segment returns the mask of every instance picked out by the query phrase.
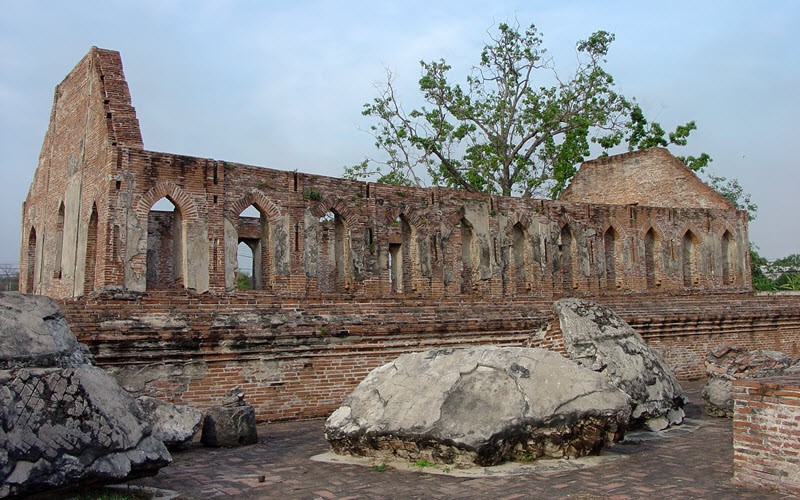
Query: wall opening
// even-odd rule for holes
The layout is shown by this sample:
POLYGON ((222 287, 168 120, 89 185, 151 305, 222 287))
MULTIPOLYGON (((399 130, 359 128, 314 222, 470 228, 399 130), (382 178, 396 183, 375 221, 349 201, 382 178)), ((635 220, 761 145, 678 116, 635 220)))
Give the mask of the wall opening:
POLYGON ((646 288, 654 288, 661 285, 661 281, 658 275, 657 263, 656 256, 661 254, 660 240, 652 227, 645 233, 644 244, 644 255, 646 282, 646 288))
POLYGON ((255 261, 254 257, 257 253, 256 247, 260 246, 260 241, 256 239, 239 238, 237 250, 236 290, 250 290, 254 289, 254 281, 253 279, 256 274, 255 267, 255 261))
POLYGON ((346 255, 348 251, 346 241, 347 233, 344 221, 338 212, 330 210, 319 219, 319 235, 320 239, 319 252, 318 281, 318 288, 320 292, 332 292, 345 289, 349 286, 348 279, 348 271, 346 255))
POLYGON ((521 224, 518 222, 512 227, 511 248, 511 274, 514 285, 514 288, 517 293, 524 293, 527 289, 527 284, 525 268, 525 232, 521 224))
POLYGON ((403 293, 403 274, 402 270, 403 264, 402 244, 390 244, 388 257, 389 261, 389 275, 390 287, 392 292, 403 293))
POLYGON ((83 289, 84 293, 88 293, 96 289, 97 246, 98 232, 98 216, 96 206, 93 204, 87 231, 86 248, 86 254, 83 289))
POLYGON ((412 287, 414 269, 418 267, 417 250, 415 242, 416 238, 413 229, 405 215, 401 213, 399 220, 401 231, 401 242, 400 267, 402 274, 401 288, 397 291, 410 291, 412 287))
POLYGON ((606 280, 606 290, 614 290, 617 288, 616 283, 617 271, 616 273, 617 261, 617 246, 618 234, 613 227, 609 227, 603 236, 604 264, 605 267, 604 272, 606 280))
POLYGON ((559 257, 558 261, 560 266, 561 271, 563 292, 567 294, 571 294, 575 288, 574 265, 576 251, 574 238, 571 230, 568 225, 564 225, 561 230, 560 234, 559 249, 559 257))
POLYGON ((183 287, 186 267, 185 230, 180 210, 169 197, 163 197, 154 204, 150 210, 148 216, 146 285, 147 290, 173 289, 183 287))
POLYGON ((270 257, 271 248, 269 242, 269 227, 266 217, 261 209, 253 203, 240 212, 237 224, 237 271, 245 276, 237 276, 237 289, 247 289, 262 290, 268 288, 271 274, 270 257))
POLYGON ((697 237, 693 234, 691 230, 687 230, 682 239, 682 257, 683 283, 685 287, 690 287, 696 284, 699 278, 697 274, 697 237))
POLYGON ((721 257, 722 285, 725 286, 732 284, 734 281, 735 273, 732 268, 732 264, 734 261, 732 255, 734 248, 730 232, 726 230, 723 235, 721 241, 721 257))
POLYGON ((36 271, 37 238, 36 231, 32 226, 28 239, 27 260, 27 275, 25 291, 27 293, 35 293, 36 289, 35 285, 36 271))
POLYGON ((461 289, 462 293, 470 292, 473 288, 473 275, 474 271, 473 254, 474 237, 473 226, 463 217, 460 222, 462 255, 461 264, 461 279, 462 285, 461 289))
POLYGON ((62 278, 63 271, 62 266, 63 253, 64 237, 63 238, 65 213, 64 203, 60 202, 59 208, 56 220, 54 244, 55 244, 55 257, 53 277, 58 279, 62 278))

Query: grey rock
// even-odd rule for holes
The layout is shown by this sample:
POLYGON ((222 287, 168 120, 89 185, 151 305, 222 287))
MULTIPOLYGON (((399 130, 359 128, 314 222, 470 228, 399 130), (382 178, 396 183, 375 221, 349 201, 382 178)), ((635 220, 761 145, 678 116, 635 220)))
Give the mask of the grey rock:
POLYGON ((117 481, 154 472, 172 460, 163 444, 150 436, 150 427, 144 420, 133 398, 117 385, 112 377, 99 368, 92 366, 86 350, 73 336, 54 302, 47 298, 13 293, 0 293, 0 345, 3 349, 0 373, 0 448, 0 496, 23 495, 84 482, 117 481))
POLYGON ((665 419, 668 425, 681 423, 684 416, 683 407, 687 400, 676 378, 661 356, 650 348, 636 331, 609 308, 586 300, 568 298, 557 301, 554 307, 559 316, 565 347, 569 357, 580 365, 605 375, 612 384, 630 397, 634 405, 631 415, 633 427, 641 426, 654 430, 663 430, 665 419))
POLYGON ((540 457, 576 457, 598 452, 622 437, 630 412, 629 398, 608 383, 604 377, 582 367, 554 352, 535 348, 476 347, 469 349, 443 349, 403 355, 371 372, 328 419, 325 425, 325 436, 336 453, 384 458, 421 459, 460 466, 473 464, 492 465, 504 460, 528 460, 540 457))
POLYGON ((711 416, 729 418, 733 418, 734 402, 732 394, 732 380, 719 377, 710 377, 706 383, 702 392, 702 397, 705 402, 704 409, 705 413, 711 416))
POLYGON ((91 356, 87 348, 78 342, 70 330, 56 303, 47 297, 23 294, 16 292, 0 292, 0 370, 27 367, 60 367, 77 366, 91 361, 91 356))
POLYGON ((723 343, 711 350, 705 360, 707 374, 709 378, 703 390, 702 395, 705 403, 704 410, 708 415, 719 417, 732 418, 734 410, 734 400, 732 395, 733 381, 742 378, 761 378, 782 375, 800 374, 800 358, 795 358, 779 351, 763 350, 747 350, 731 344, 723 343))
POLYGON ((229 392, 223 399, 223 404, 209 408, 203 421, 203 428, 201 436, 201 441, 204 445, 214 447, 236 447, 258 443, 255 414, 254 409, 244 401, 244 395, 236 388, 229 392))
POLYGON ((148 396, 141 396, 136 400, 145 418, 151 426, 153 437, 161 441, 171 450, 180 449, 188 445, 199 430, 204 416, 200 410, 184 405, 176 405, 148 396))

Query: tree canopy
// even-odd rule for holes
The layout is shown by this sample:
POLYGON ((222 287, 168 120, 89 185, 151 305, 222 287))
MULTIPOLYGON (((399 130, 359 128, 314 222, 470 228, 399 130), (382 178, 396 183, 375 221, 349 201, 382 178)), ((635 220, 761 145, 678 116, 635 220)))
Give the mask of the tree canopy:
MULTIPOLYGON (((559 75, 543 44, 541 35, 534 24, 522 32, 518 26, 501 23, 482 50, 479 62, 466 78, 465 86, 451 82, 449 65, 443 60, 421 63, 422 75, 418 85, 425 105, 407 112, 399 101, 391 72, 376 99, 364 106, 363 115, 374 119, 370 128, 377 148, 383 152, 384 160, 367 159, 356 165, 345 168, 345 177, 357 179, 377 178, 378 182, 423 186, 426 178, 435 185, 506 195, 554 197, 565 187, 580 163, 589 156, 591 144, 596 144, 602 152, 626 143, 630 151, 654 146, 683 145, 696 125, 690 121, 668 134, 659 123, 649 123, 637 103, 615 91, 613 77, 603 68, 614 34, 599 30, 576 44, 577 66, 567 78, 559 75)), ((712 159, 704 154, 680 158, 694 170, 703 169, 712 159)))

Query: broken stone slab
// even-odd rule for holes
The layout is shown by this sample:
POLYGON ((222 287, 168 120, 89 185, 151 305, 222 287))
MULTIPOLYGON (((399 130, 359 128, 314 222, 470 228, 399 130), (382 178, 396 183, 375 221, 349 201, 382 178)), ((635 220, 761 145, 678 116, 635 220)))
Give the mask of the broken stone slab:
POLYGON ((176 450, 186 447, 192 440, 199 430, 204 416, 200 410, 184 405, 177 405, 147 396, 141 396, 136 400, 145 418, 152 427, 152 435, 157 439, 163 442, 169 450, 176 450))
POLYGON ((613 386, 601 375, 584 368, 556 353, 542 349, 485 346, 466 349, 442 349, 403 355, 371 372, 325 422, 325 436, 335 453, 388 459, 427 460, 431 462, 458 466, 493 465, 505 460, 529 461, 536 458, 573 458, 596 453, 620 439, 630 416, 629 398, 613 386))
POLYGON ((643 426, 654 431, 659 431, 672 424, 680 424, 684 417, 683 407, 688 400, 674 375, 660 355, 650 348, 634 329, 609 308, 586 300, 567 298, 556 301, 554 308, 559 317, 565 348, 570 359, 587 368, 605 375, 612 384, 630 397, 634 405, 631 415, 633 427, 643 426))
POLYGON ((704 400, 704 410, 708 415, 718 417, 733 418, 734 406, 732 387, 734 380, 744 378, 762 378, 780 375, 800 374, 800 358, 794 358, 780 351, 764 350, 749 350, 727 343, 723 343, 711 350, 706 357, 705 363, 708 380, 702 391, 702 396, 704 400))
POLYGON ((223 399, 222 405, 213 406, 208 409, 203 422, 201 441, 204 445, 214 447, 236 447, 258 443, 255 414, 254 408, 244 401, 244 396, 239 389, 235 388, 228 393, 223 399))
POLYGON ((0 345, 2 359, 0 369, 0 497, 24 495, 84 483, 114 482, 153 473, 170 462, 171 458, 163 443, 154 438, 134 399, 103 370, 91 365, 87 351, 74 337, 55 303, 50 298, 0 291, 0 345))

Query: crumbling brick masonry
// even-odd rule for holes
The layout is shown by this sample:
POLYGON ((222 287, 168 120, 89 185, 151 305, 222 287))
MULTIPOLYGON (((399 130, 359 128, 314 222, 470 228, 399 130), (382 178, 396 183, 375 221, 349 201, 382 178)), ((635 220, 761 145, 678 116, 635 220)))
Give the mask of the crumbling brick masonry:
POLYGON ((145 150, 118 52, 92 48, 56 89, 50 121, 34 178, 23 208, 20 289, 60 299, 72 329, 129 390, 206 407, 232 387, 241 385, 261 419, 305 418, 329 413, 370 369, 404 352, 434 347, 484 344, 562 346, 550 306, 555 298, 581 295, 612 305, 664 353, 681 377, 701 377, 704 352, 724 339, 744 346, 767 344, 796 354, 800 340, 800 300, 796 297, 766 299, 752 296, 746 217, 667 152, 657 148, 584 163, 561 201, 504 197, 437 188, 424 189, 353 181, 145 150), (239 245, 252 253, 253 291, 237 290, 239 245), (165 197, 175 210, 153 209, 165 197))

